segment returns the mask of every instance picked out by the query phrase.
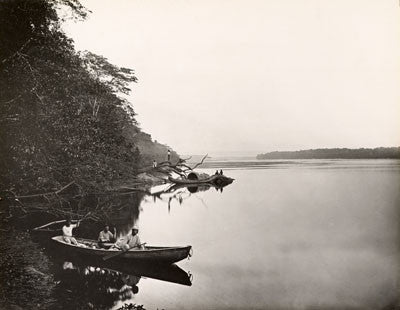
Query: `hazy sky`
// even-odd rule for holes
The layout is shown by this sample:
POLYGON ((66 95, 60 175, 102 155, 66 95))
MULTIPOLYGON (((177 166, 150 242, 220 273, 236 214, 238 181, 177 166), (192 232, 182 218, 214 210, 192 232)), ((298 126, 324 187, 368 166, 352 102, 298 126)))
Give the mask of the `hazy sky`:
POLYGON ((93 12, 87 21, 66 25, 66 31, 75 40, 77 49, 86 49, 105 56, 113 63, 134 69, 139 80, 133 87, 131 100, 142 128, 159 141, 168 144, 181 154, 215 154, 233 151, 240 153, 256 153, 274 150, 291 150, 324 147, 367 147, 400 145, 400 6, 398 0, 212 0, 116 0, 110 1, 90 0, 82 2, 93 12))

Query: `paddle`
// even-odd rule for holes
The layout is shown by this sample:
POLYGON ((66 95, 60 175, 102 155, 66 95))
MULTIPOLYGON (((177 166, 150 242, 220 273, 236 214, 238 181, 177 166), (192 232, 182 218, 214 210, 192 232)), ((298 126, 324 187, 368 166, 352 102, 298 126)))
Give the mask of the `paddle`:
MULTIPOLYGON (((121 251, 107 255, 103 257, 104 262, 105 261, 112 258, 119 256, 127 252, 128 251, 130 251, 128 250, 126 251, 121 251)), ((140 246, 144 245, 147 243, 143 243, 138 246, 140 246)))

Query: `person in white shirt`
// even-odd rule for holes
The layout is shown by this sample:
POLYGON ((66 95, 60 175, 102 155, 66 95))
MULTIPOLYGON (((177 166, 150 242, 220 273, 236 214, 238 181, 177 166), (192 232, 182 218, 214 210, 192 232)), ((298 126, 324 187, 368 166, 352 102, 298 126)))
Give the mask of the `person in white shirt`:
POLYGON ((76 224, 71 224, 71 220, 68 219, 66 223, 66 225, 64 225, 62 229, 63 233, 63 238, 65 242, 71 244, 78 245, 78 244, 77 240, 73 237, 72 232, 73 229, 79 226, 79 222, 76 224))
POLYGON ((145 249, 144 247, 144 243, 141 243, 138 233, 139 230, 137 225, 136 226, 136 223, 132 229, 132 233, 126 237, 126 239, 121 242, 117 242, 115 246, 123 251, 127 251, 131 249, 136 250, 141 250, 145 249))
POLYGON ((144 248, 144 247, 140 240, 138 233, 139 231, 138 227, 136 225, 132 228, 132 232, 130 236, 129 235, 127 240, 128 250, 130 249, 139 250, 145 249, 144 248))
POLYGON ((113 234, 109 229, 109 225, 106 224, 104 228, 99 234, 98 240, 98 244, 100 248, 105 248, 105 244, 107 243, 111 243, 116 241, 116 229, 114 226, 113 234))

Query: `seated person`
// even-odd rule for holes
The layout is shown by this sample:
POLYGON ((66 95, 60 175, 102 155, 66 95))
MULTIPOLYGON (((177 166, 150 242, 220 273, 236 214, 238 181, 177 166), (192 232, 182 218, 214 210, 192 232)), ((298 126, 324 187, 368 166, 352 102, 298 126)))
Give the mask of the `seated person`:
POLYGON ((102 231, 100 231, 98 239, 98 244, 100 248, 105 248, 105 243, 112 243, 116 241, 116 230, 114 226, 113 234, 109 229, 109 225, 108 227, 107 223, 102 231))
POLYGON ((132 228, 132 232, 131 235, 127 236, 126 241, 121 244, 116 244, 116 247, 124 251, 127 251, 131 249, 136 250, 142 250, 145 248, 144 247, 140 240, 138 233, 139 230, 137 225, 136 225, 132 228))
POLYGON ((77 227, 79 226, 79 222, 76 224, 71 224, 71 220, 67 218, 66 225, 64 225, 62 229, 63 233, 63 238, 65 242, 71 244, 78 245, 78 243, 76 239, 72 236, 72 230, 77 227))

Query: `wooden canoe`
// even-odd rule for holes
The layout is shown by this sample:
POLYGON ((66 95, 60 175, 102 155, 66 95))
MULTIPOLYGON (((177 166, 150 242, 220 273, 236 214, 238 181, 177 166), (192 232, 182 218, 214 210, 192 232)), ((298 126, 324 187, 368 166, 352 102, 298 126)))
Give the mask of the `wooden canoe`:
MULTIPOLYGON (((125 260, 130 260, 139 262, 143 262, 165 264, 172 264, 187 258, 191 255, 192 246, 170 247, 146 246, 145 250, 130 250, 118 256, 118 259, 125 260)), ((120 252, 119 250, 113 249, 104 249, 96 248, 97 241, 89 239, 76 238, 76 239, 80 245, 69 244, 65 242, 62 236, 56 236, 51 239, 56 245, 69 252, 78 255, 90 256, 97 258, 102 258, 111 254, 120 252)))
POLYGON ((221 185, 219 186, 226 185, 232 183, 234 179, 227 177, 223 175, 213 175, 206 178, 196 179, 178 179, 170 177, 168 178, 170 182, 177 184, 185 185, 206 184, 221 185))

